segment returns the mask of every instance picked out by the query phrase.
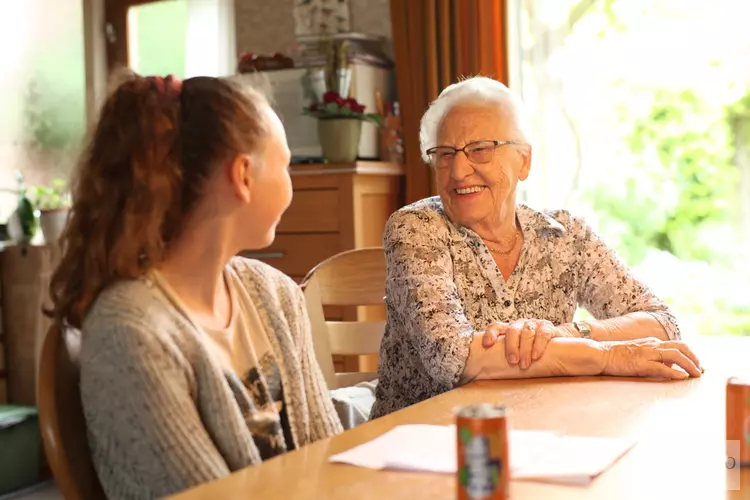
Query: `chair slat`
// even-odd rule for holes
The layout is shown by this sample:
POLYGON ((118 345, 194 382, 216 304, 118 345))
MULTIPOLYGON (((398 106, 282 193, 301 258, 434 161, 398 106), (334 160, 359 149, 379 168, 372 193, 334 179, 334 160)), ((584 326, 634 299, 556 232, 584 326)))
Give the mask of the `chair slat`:
POLYGON ((319 279, 314 277, 306 283, 304 290, 305 299, 312 332, 315 355, 324 378, 329 388, 334 388, 337 383, 334 376, 335 372, 329 338, 328 330, 320 297, 319 279))
POLYGON ((378 354, 385 327, 385 321, 363 321, 361 322, 327 322, 327 326, 329 335, 329 343, 332 355, 357 355, 378 354))
POLYGON ((347 306, 362 306, 383 305, 385 294, 385 260, 382 248, 377 247, 344 252, 336 255, 322 262, 308 274, 308 277, 317 276, 320 283, 321 300, 324 305, 347 306))
POLYGON ((304 291, 313 332, 315 352, 329 388, 337 388, 376 378, 374 372, 334 374, 332 355, 349 356, 375 355, 379 353, 386 321, 368 321, 346 322, 324 321, 323 306, 350 307, 356 305, 359 319, 384 318, 386 267, 383 248, 373 247, 343 252, 326 259, 309 272, 301 285, 304 291))

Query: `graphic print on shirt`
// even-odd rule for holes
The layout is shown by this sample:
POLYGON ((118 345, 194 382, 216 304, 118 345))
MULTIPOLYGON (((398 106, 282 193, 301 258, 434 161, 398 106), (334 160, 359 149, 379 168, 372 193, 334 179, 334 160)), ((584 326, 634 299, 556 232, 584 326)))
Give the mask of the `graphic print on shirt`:
POLYGON ((251 431, 261 456, 264 460, 283 453, 287 451, 284 434, 279 416, 283 407, 283 402, 279 369, 271 353, 266 352, 259 361, 260 369, 254 366, 249 369, 242 378, 242 382, 259 410, 265 414, 267 418, 262 417, 254 420, 251 431))

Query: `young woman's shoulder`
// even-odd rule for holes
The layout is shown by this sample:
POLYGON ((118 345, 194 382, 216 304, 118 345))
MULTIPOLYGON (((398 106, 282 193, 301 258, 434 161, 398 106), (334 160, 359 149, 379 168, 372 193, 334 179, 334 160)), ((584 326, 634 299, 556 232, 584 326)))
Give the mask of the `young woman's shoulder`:
POLYGON ((101 323, 122 323, 135 327, 144 324, 150 324, 163 318, 167 319, 170 315, 162 302, 154 300, 155 296, 154 289, 157 285, 145 277, 140 279, 123 280, 111 284, 101 291, 89 310, 84 321, 84 329, 91 329, 101 323))
POLYGON ((285 274, 267 264, 251 259, 237 257, 232 259, 229 265, 236 272, 256 307, 262 307, 269 328, 279 334, 283 331, 288 331, 296 343, 304 342, 304 336, 309 334, 309 329, 304 326, 307 322, 304 294, 296 282, 285 274))
POLYGON ((252 287, 262 293, 269 293, 277 298, 280 302, 290 302, 294 303, 301 300, 302 293, 300 288, 294 280, 274 267, 256 260, 240 257, 234 257, 230 262, 230 266, 236 271, 246 287, 252 287))
POLYGON ((87 336, 93 340, 101 331, 110 331, 114 329, 132 332, 147 332, 151 335, 169 336, 170 332, 177 326, 179 313, 161 298, 155 283, 144 277, 139 279, 123 280, 107 286, 99 295, 90 308, 83 323, 84 341, 87 336))
POLYGON ((189 330, 185 319, 157 293, 156 284, 145 278, 121 281, 110 285, 101 292, 88 312, 82 326, 81 347, 81 359, 82 375, 96 373, 102 370, 116 370, 125 373, 137 366, 156 370, 168 357, 170 362, 187 370, 197 345, 193 337, 184 333, 189 330))

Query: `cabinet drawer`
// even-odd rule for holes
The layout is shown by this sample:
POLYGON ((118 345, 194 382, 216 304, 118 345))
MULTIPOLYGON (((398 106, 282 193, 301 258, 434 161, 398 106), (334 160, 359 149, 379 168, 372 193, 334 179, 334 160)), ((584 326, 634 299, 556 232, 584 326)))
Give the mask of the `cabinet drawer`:
POLYGON ((251 258, 265 262, 293 278, 302 278, 316 265, 331 256, 341 251, 341 237, 337 232, 328 234, 307 234, 303 235, 287 234, 278 234, 270 247, 259 250, 245 251, 240 254, 244 257, 251 258))
POLYGON ((292 203, 283 216, 277 230, 281 233, 339 232, 339 191, 335 189, 321 189, 319 190, 302 190, 294 191, 292 203))

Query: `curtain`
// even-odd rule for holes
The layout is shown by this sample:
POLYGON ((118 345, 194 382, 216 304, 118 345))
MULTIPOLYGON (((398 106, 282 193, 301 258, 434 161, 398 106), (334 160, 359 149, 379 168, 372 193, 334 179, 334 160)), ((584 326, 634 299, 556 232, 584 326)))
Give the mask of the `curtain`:
POLYGON ((409 203, 436 194, 429 167, 422 162, 419 144, 419 122, 428 104, 437 97, 441 90, 462 77, 479 75, 491 77, 508 84, 507 48, 505 24, 505 0, 390 0, 397 85, 404 136, 404 157, 406 173, 405 202, 409 203))

